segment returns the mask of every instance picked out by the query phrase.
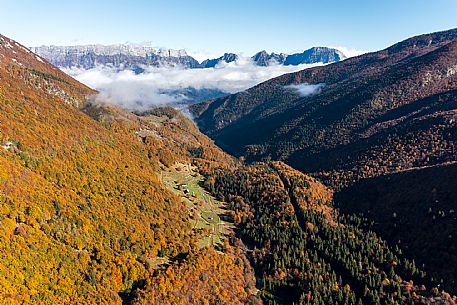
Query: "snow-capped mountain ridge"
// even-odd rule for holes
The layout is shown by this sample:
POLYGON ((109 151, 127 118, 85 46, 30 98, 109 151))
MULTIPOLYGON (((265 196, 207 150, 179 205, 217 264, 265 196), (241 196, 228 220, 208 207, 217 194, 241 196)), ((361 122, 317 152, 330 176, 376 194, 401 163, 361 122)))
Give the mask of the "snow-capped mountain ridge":
POLYGON ((130 69, 136 72, 142 72, 143 67, 148 66, 152 66, 156 67, 163 66, 182 66, 186 68, 198 68, 199 62, 187 54, 185 50, 177 50, 152 47, 148 45, 126 43, 128 44, 104 45, 99 44, 72 46, 48 46, 32 47, 31 50, 43 57, 56 66, 60 68, 72 68, 91 69, 101 65, 109 65, 121 69, 130 69))
POLYGON ((98 55, 112 56, 122 54, 143 57, 153 54, 161 56, 174 57, 178 57, 189 56, 184 49, 178 50, 154 47, 144 44, 125 43, 125 44, 102 45, 100 44, 65 46, 47 46, 31 47, 32 51, 39 54, 62 55, 70 53, 77 54, 84 54, 93 53, 98 55))
MULTIPOLYGON (((200 62, 191 56, 183 49, 178 50, 163 48, 152 47, 150 43, 146 44, 142 44, 124 43, 126 44, 103 45, 99 44, 72 46, 48 46, 32 47, 31 50, 46 59, 53 64, 61 68, 74 68, 91 69, 101 65, 109 65, 121 69, 129 69, 141 73, 145 66, 161 67, 162 66, 176 66, 193 69, 194 68, 212 68, 221 62, 229 63, 237 60, 242 57, 233 53, 226 53, 219 58, 209 59, 200 62)), ((320 63, 329 63, 342 60, 347 57, 337 49, 325 47, 313 47, 301 53, 290 54, 280 53, 269 53, 262 51, 249 58, 258 66, 281 65, 292 65, 320 63)))

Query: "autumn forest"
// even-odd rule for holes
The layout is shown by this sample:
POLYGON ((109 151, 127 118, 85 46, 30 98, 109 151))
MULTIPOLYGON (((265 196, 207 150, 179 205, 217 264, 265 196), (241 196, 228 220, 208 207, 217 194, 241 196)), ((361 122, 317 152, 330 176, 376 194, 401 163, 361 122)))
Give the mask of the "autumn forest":
POLYGON ((225 305, 248 304, 282 305, 382 304, 457 304, 456 144, 457 140, 457 30, 412 38, 381 51, 281 76, 243 92, 210 100, 190 107, 194 121, 177 109, 167 106, 134 112, 97 99, 96 91, 80 83, 16 41, 0 35, 0 304, 198 304, 225 305), (283 90, 284 86, 300 83, 326 83, 320 94, 301 98, 283 90))

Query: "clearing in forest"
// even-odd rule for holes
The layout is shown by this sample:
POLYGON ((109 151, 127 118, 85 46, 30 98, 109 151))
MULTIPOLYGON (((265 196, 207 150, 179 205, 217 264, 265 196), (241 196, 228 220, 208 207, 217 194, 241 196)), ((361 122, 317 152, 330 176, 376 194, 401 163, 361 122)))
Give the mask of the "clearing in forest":
POLYGON ((204 178, 201 174, 199 174, 196 167, 189 164, 177 163, 172 166, 162 171, 162 179, 167 188, 181 197, 186 204, 192 221, 192 225, 194 229, 200 231, 201 237, 198 242, 198 246, 202 248, 211 245, 217 246, 222 244, 225 236, 233 227, 233 223, 227 221, 224 216, 227 211, 224 203, 217 200, 206 191, 200 185, 204 178))

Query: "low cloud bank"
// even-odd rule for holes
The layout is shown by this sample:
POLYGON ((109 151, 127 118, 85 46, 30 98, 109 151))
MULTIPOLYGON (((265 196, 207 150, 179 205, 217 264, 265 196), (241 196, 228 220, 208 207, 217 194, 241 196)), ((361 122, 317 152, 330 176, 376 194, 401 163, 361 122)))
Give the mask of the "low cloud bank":
POLYGON ((204 89, 212 89, 228 93, 234 93, 244 90, 262 82, 280 75, 305 69, 319 64, 291 66, 273 65, 266 67, 257 66, 250 59, 241 58, 235 62, 228 63, 222 62, 213 68, 201 69, 187 69, 176 67, 144 67, 144 73, 136 74, 130 70, 120 70, 105 66, 100 66, 94 69, 87 70, 72 68, 64 71, 86 85, 96 89, 100 92, 99 99, 105 102, 110 102, 131 110, 143 110, 160 105, 181 104, 189 98, 179 91, 187 88, 204 89))
POLYGON ((292 85, 286 86, 283 88, 294 90, 301 96, 304 97, 320 93, 321 90, 324 85, 323 83, 317 84, 312 84, 304 83, 302 84, 292 85))

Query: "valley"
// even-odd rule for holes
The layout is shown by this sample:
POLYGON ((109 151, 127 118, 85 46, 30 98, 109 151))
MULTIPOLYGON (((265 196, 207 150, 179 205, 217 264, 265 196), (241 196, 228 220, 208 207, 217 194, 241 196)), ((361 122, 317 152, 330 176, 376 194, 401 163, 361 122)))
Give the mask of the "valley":
MULTIPOLYGON (((52 46, 30 49, 0 34, 0 303, 4 304, 233 305, 320 305, 345 304, 368 305, 457 304, 457 287, 457 29, 408 38, 382 50, 348 58, 335 48, 315 47, 300 53, 282 54, 259 52, 248 61, 265 80, 231 95, 216 89, 184 87, 184 73, 198 69, 212 71, 228 69, 220 79, 237 83, 254 80, 251 73, 239 74, 243 59, 233 52, 200 62, 183 51, 128 44, 63 47, 52 46), (144 77, 150 69, 167 70, 194 100, 188 107, 178 103, 149 104, 149 87, 138 87, 131 77, 144 77), (65 73, 59 68, 98 69, 100 64, 125 80, 96 91, 65 73), (283 75, 284 66, 317 65, 283 75), (279 76, 268 80, 266 70, 275 69, 279 76), (122 95, 106 95, 113 87, 122 95)), ((161 92, 181 96, 182 90, 161 92)))

